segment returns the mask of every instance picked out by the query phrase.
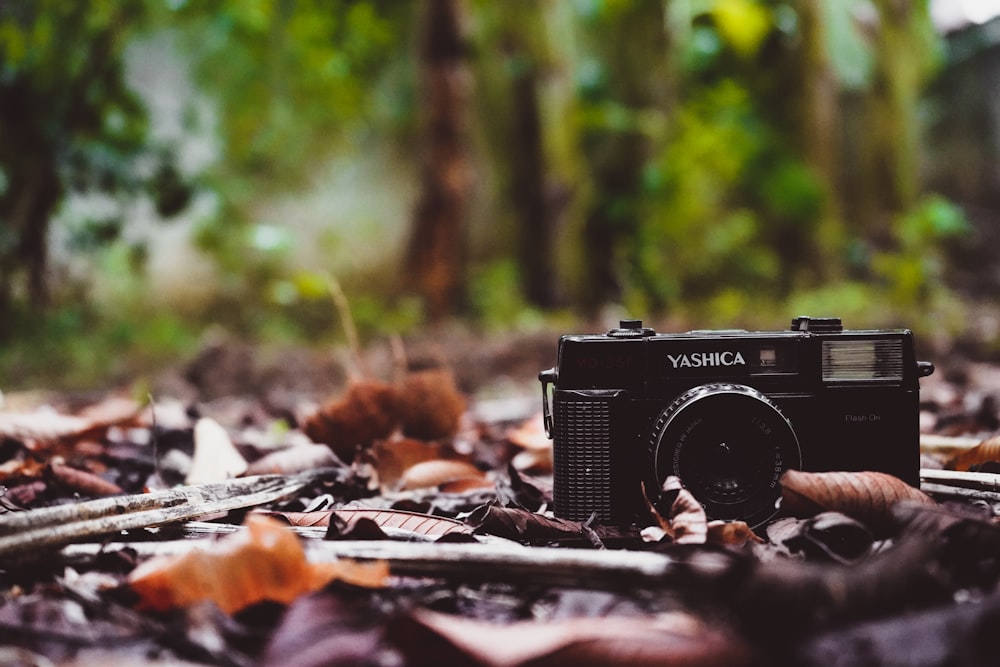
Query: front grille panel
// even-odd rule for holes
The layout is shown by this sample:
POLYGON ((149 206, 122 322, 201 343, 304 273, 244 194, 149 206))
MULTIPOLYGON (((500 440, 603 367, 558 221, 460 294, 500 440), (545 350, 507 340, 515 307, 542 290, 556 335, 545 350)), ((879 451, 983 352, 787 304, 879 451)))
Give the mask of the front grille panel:
POLYGON ((611 520, 612 503, 611 492, 611 410, 609 401, 554 401, 554 513, 563 518, 585 522, 594 512, 598 521, 607 522, 611 520))

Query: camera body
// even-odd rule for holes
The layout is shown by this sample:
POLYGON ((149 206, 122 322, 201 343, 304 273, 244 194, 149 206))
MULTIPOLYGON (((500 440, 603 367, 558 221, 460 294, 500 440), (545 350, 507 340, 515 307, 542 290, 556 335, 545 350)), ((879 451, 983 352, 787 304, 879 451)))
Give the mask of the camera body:
POLYGON ((914 486, 919 485, 919 378, 933 373, 933 364, 916 361, 913 334, 908 330, 844 330, 840 318, 797 317, 785 331, 705 330, 660 335, 637 320, 622 320, 620 327, 599 335, 563 335, 559 341, 557 367, 541 372, 545 425, 554 445, 554 513, 562 518, 630 524, 643 508, 642 488, 655 499, 665 478, 676 474, 713 519, 743 520, 755 527, 775 514, 781 474, 790 467, 810 471, 877 471, 891 474, 914 486))

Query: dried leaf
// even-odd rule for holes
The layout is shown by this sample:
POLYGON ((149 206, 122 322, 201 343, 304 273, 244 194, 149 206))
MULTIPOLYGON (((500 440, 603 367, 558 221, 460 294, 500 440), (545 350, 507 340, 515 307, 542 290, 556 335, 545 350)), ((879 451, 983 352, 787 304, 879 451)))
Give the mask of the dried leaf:
POLYGON ((761 543, 766 542, 756 534, 745 521, 730 521, 714 520, 707 523, 706 543, 711 544, 742 547, 750 542, 761 543))
POLYGON ((903 501, 935 505, 930 497, 894 476, 877 472, 846 472, 842 471, 814 473, 790 469, 781 478, 783 510, 797 517, 808 517, 823 511, 840 512, 878 530, 893 525, 892 507, 897 503, 903 501))
POLYGON ((792 553, 801 553, 811 559, 821 559, 843 564, 852 564, 867 555, 873 544, 874 540, 872 533, 860 522, 838 512, 823 512, 809 519, 801 520, 786 518, 773 523, 767 530, 772 543, 782 546, 792 553))
POLYGON ((448 368, 435 368, 409 373, 401 382, 398 391, 398 418, 404 435, 424 440, 433 440, 451 437, 457 433, 461 418, 466 409, 466 399, 456 386, 454 375, 448 368))
POLYGON ((377 462, 376 465, 380 482, 385 489, 395 488, 405 471, 416 464, 433 460, 454 458, 454 452, 450 446, 436 442, 429 442, 412 438, 400 437, 393 437, 375 444, 372 451, 377 462))
POLYGON ((412 532, 420 535, 437 536, 453 533, 472 534, 472 528, 464 523, 454 519, 398 510, 354 509, 309 512, 286 512, 266 513, 270 516, 285 518, 293 526, 327 527, 333 516, 346 523, 350 524, 362 518, 370 520, 383 528, 395 528, 412 532))
POLYGON ((621 665, 632 666, 675 665, 688 667, 729 666, 751 665, 752 653, 734 633, 706 625, 693 616, 679 612, 640 618, 611 617, 599 618, 575 618, 551 623, 524 622, 502 625, 419 610, 389 636, 403 647, 404 653, 425 652, 431 646, 437 655, 448 656, 450 664, 472 664, 496 667, 559 665, 621 665))
POLYGON ((328 446, 316 444, 312 445, 306 444, 291 447, 273 452, 249 464, 246 474, 250 475, 271 474, 281 474, 290 475, 318 468, 340 466, 344 464, 328 446))
POLYGON ((302 597, 294 602, 283 616, 279 625, 271 637, 261 659, 252 663, 263 667, 351 667, 386 664, 384 660, 379 660, 385 649, 383 622, 376 606, 341 591, 325 590, 316 594, 302 597))
POLYGON ((679 478, 675 476, 668 476, 662 486, 660 496, 655 506, 647 500, 647 508, 659 527, 677 544, 702 544, 706 541, 708 530, 708 521, 704 509, 689 491, 684 488, 679 478))
POLYGON ((31 448, 37 448, 63 439, 80 437, 95 428, 94 422, 80 417, 62 414, 49 410, 41 410, 31 413, 0 413, 0 439, 13 439, 24 443, 31 448))
POLYGON ((221 481, 241 475, 247 471, 248 466, 246 461, 236 449, 225 429, 217 422, 211 418, 203 417, 196 422, 194 429, 194 450, 193 461, 185 479, 185 484, 196 484, 221 481))
POLYGON ((52 461, 49 467, 50 474, 59 484, 68 489, 90 497, 101 497, 122 494, 123 490, 117 485, 100 477, 93 473, 68 466, 58 461, 52 461))
POLYGON ((523 422, 517 427, 509 431, 506 436, 511 443, 526 450, 551 450, 552 442, 545 431, 543 416, 540 412, 531 418, 523 422))
POLYGON ((972 467, 991 462, 1000 462, 1000 435, 996 435, 981 442, 977 445, 956 455, 946 464, 946 468, 958 471, 969 471, 972 467))
POLYGON ((32 448, 38 448, 55 442, 97 435, 111 426, 125 424, 135 420, 139 411, 139 406, 133 401, 126 399, 110 399, 85 409, 78 415, 69 415, 56 412, 50 409, 42 409, 27 413, 0 412, 0 439, 8 438, 20 441, 32 448))
POLYGON ((500 507, 494 504, 488 504, 475 509, 465 521, 479 534, 488 534, 515 540, 540 543, 591 541, 588 531, 602 541, 619 541, 640 542, 640 535, 632 529, 598 525, 588 529, 581 522, 547 516, 517 508, 500 507))
POLYGON ((155 558, 137 567, 129 577, 129 585, 141 597, 140 608, 164 611, 172 608, 188 606, 203 600, 211 600, 225 612, 231 613, 264 599, 287 603, 306 592, 317 590, 333 579, 339 579, 356 585, 378 587, 385 585, 389 567, 383 562, 359 563, 345 561, 310 563, 306 558, 298 537, 275 520, 250 513, 245 524, 246 530, 209 543, 207 550, 196 550, 176 558, 155 558))
POLYGON ((400 489, 409 490, 421 488, 435 487, 458 480, 472 479, 479 480, 486 480, 485 474, 473 465, 465 461, 447 460, 433 460, 415 464, 406 470, 400 478, 400 489))
POLYGON ((318 412, 306 418, 303 423, 303 430, 314 442, 327 445, 345 462, 353 461, 356 448, 369 448, 374 441, 388 437, 396 427, 398 420, 397 415, 398 395, 395 386, 372 380, 353 381, 342 396, 330 401, 318 412))

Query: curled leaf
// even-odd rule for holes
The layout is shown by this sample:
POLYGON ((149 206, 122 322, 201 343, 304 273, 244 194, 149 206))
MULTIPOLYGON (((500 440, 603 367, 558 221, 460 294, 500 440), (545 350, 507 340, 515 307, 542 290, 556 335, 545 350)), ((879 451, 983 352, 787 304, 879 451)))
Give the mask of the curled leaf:
POLYGON ((426 655, 428 647, 450 664, 473 664, 494 667, 512 667, 518 665, 683 665, 691 667, 721 665, 751 665, 751 652, 734 633, 707 626, 693 616, 679 612, 643 618, 606 617, 598 620, 580 617, 550 623, 524 622, 502 625, 420 610, 404 622, 394 635, 406 655, 413 657, 426 655))
POLYGON ((248 470, 247 462, 237 450, 224 427, 211 418, 203 417, 196 422, 194 429, 194 451, 192 463, 185 479, 185 484, 195 484, 220 481, 241 475, 248 470))
POLYGON ((306 444, 291 447, 270 453, 250 464, 246 472, 248 475, 277 474, 289 475, 314 469, 342 465, 342 463, 330 448, 324 445, 310 445, 306 444))
POLYGON ((383 586, 388 576, 388 566, 383 562, 359 563, 344 561, 312 563, 307 560, 298 537, 274 519, 250 513, 245 524, 246 530, 210 543, 211 550, 196 550, 179 557, 155 558, 142 564, 133 571, 129 579, 130 586, 140 597, 140 608, 164 611, 176 607, 183 607, 205 600, 213 600, 224 612, 231 613, 264 599, 287 603, 304 593, 317 590, 333 579, 339 579, 358 585, 376 587, 383 586))
POLYGON ((401 488, 407 490, 432 487, 436 487, 461 480, 480 480, 485 482, 486 478, 484 473, 470 463, 462 461, 438 459, 438 460, 426 461, 413 465, 402 474, 400 481, 401 488))
POLYGON ((745 521, 732 521, 714 520, 707 523, 706 543, 727 546, 743 546, 750 542, 763 543, 763 539, 756 535, 745 521))
POLYGON ((995 435, 966 450, 960 452, 949 461, 946 468, 958 471, 969 471, 972 467, 991 462, 1000 462, 1000 435, 995 435))
POLYGON ((397 425, 396 415, 398 398, 396 388, 392 385, 372 380, 363 380, 352 383, 342 395, 326 403, 321 410, 305 419, 302 427, 307 436, 315 442, 329 446, 342 460, 349 462, 353 460, 356 447, 368 448, 375 441, 389 436, 397 425))
POLYGON ((803 553, 809 559, 827 560, 843 564, 852 564, 868 554, 874 542, 871 532, 860 522, 838 512, 823 512, 809 519, 799 520, 788 518, 781 519, 768 526, 768 535, 774 544, 783 546, 791 552, 803 553))
POLYGON ((466 409, 466 399, 457 387, 453 373, 448 368, 434 368, 410 373, 401 381, 398 390, 398 415, 404 435, 424 440, 435 440, 453 436, 458 431, 460 420, 466 409))
POLYGON ((936 504, 930 497, 894 476, 878 472, 848 472, 840 471, 816 473, 790 469, 785 472, 781 479, 782 493, 782 507, 786 512, 799 517, 809 517, 824 511, 839 512, 860 521, 873 529, 884 529, 895 524, 891 508, 902 501, 932 505, 936 504))
POLYGON ((658 525, 676 544, 705 544, 708 531, 708 521, 703 507, 683 485, 677 476, 669 476, 663 483, 660 496, 655 506, 647 501, 647 508, 658 525))
POLYGON ((93 473, 69 466, 59 461, 52 461, 49 466, 49 470, 53 479, 66 488, 90 497, 100 497, 120 494, 124 491, 117 485, 93 473))

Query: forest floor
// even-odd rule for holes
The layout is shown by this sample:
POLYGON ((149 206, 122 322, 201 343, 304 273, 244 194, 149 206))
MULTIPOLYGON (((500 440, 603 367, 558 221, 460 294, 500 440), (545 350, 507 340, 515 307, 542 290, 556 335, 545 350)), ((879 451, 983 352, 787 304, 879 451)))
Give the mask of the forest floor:
POLYGON ((554 364, 558 331, 500 338, 444 329, 417 339, 379 341, 357 355, 335 351, 261 349, 226 340, 213 341, 192 359, 158 377, 146 399, 132 397, 133 389, 69 394, 53 392, 6 394, 0 419, 0 664, 53 665, 856 665, 978 665, 991 663, 1000 649, 991 631, 1000 619, 1000 366, 954 358, 922 381, 921 428, 922 491, 872 473, 788 473, 782 480, 782 512, 755 533, 742 524, 713 522, 675 479, 631 526, 556 519, 551 511, 552 451, 542 428, 539 371, 554 364))

